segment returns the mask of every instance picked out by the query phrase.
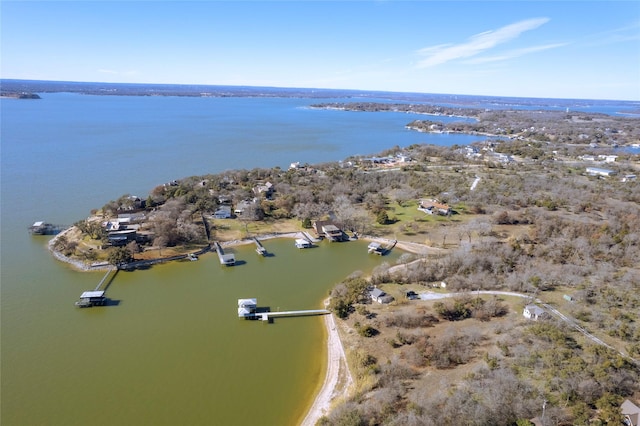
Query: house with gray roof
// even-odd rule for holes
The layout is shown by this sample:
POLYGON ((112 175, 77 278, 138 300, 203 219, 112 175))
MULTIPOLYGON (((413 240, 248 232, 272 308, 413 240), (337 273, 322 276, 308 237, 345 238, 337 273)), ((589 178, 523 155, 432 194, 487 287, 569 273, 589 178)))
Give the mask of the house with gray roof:
POLYGON ((393 297, 387 294, 382 290, 376 287, 370 291, 370 296, 373 301, 383 304, 387 304, 393 301, 394 299, 393 297))
POLYGON ((542 319, 548 316, 548 313, 543 309, 536 305, 528 305, 524 307, 523 315, 525 318, 533 320, 537 320, 542 319))

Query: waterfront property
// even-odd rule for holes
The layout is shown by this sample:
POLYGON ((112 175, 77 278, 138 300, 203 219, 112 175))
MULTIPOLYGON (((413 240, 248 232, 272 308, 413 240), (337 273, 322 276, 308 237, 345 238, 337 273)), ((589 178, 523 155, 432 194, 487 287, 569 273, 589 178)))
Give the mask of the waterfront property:
POLYGON ((316 221, 313 225, 316 233, 319 238, 326 238, 330 241, 344 241, 344 234, 342 230, 336 226, 333 222, 329 221, 316 221))

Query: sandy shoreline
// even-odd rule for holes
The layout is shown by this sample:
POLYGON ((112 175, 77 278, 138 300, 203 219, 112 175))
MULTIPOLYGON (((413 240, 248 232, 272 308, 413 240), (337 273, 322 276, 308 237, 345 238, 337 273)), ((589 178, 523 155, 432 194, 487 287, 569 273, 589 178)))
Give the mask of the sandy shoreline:
MULTIPOLYGON (((327 367, 324 382, 320 391, 316 397, 313 404, 307 413, 301 424, 303 426, 314 426, 321 417, 328 414, 334 400, 348 396, 348 393, 353 383, 353 379, 349 370, 343 345, 337 330, 333 314, 329 314, 324 317, 325 326, 327 331, 327 367), (338 382, 342 382, 340 386, 338 382)), ((324 305, 328 305, 328 298, 324 305)))

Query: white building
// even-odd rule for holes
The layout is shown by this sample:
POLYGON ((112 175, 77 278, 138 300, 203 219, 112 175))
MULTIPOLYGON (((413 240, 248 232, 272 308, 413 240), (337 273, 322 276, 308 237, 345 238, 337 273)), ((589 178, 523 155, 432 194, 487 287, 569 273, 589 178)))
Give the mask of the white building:
POLYGON ((541 308, 536 305, 528 305, 524 307, 523 316, 528 319, 534 320, 538 320, 547 316, 548 315, 545 310, 541 308))
POLYGON ((617 172, 613 170, 600 168, 596 167, 588 167, 587 166, 586 171, 589 175, 595 176, 599 176, 608 177, 615 175, 617 172))

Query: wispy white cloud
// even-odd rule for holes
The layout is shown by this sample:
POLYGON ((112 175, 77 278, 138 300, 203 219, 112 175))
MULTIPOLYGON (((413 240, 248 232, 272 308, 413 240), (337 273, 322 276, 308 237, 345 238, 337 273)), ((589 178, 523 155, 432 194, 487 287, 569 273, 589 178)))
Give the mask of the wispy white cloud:
POLYGON ((529 54, 561 47, 568 45, 570 43, 554 43, 556 44, 551 44, 535 46, 519 49, 508 51, 500 55, 488 56, 474 58, 464 61, 465 64, 480 64, 485 63, 502 61, 522 56, 529 54))
POLYGON ((488 31, 471 36, 466 42, 458 44, 443 44, 424 48, 417 51, 417 54, 424 57, 416 64, 420 68, 426 68, 442 64, 453 60, 472 57, 518 37, 524 32, 535 29, 548 22, 550 18, 534 18, 517 22, 500 28, 496 30, 488 31))
POLYGON ((636 20, 636 21, 628 25, 616 28, 591 35, 587 38, 586 43, 589 46, 600 46, 628 42, 632 42, 640 40, 640 20, 636 20))

